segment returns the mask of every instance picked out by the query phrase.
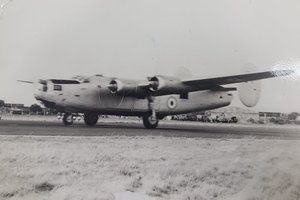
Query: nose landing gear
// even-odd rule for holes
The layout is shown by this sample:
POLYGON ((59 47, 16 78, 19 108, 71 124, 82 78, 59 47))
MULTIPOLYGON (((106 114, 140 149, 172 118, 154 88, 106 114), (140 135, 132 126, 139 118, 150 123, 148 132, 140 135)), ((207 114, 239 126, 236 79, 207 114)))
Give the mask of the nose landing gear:
MULTIPOLYGON (((99 118, 97 113, 85 113, 84 116, 84 120, 85 124, 89 126, 93 126, 97 124, 98 118, 99 118)), ((62 115, 62 120, 64 125, 69 126, 73 125, 74 121, 74 117, 76 120, 76 113, 75 116, 71 113, 66 113, 62 115)), ((60 119, 61 115, 60 114, 58 118, 60 119)))
POLYGON ((96 125, 99 118, 97 113, 86 113, 85 115, 84 113, 84 118, 85 124, 89 126, 93 126, 96 125))
POLYGON ((63 123, 64 125, 71 126, 73 123, 73 117, 72 113, 65 113, 63 117, 63 123))

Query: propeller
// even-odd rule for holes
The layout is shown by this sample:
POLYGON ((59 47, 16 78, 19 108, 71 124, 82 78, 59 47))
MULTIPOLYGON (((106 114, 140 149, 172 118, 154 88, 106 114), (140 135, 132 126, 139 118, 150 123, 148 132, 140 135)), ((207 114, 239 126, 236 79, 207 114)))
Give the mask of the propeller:
POLYGON ((154 91, 158 90, 159 84, 158 80, 151 80, 150 79, 149 84, 148 86, 150 91, 154 92, 154 91))
POLYGON ((119 90, 121 89, 119 88, 121 84, 119 82, 119 85, 117 80, 112 80, 109 84, 108 88, 110 89, 111 93, 117 93, 118 91, 119 90))

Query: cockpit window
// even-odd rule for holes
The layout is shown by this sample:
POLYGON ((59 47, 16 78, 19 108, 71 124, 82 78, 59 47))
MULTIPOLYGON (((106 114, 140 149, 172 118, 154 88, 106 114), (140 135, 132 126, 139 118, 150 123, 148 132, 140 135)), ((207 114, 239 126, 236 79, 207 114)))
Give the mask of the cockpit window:
POLYGON ((57 91, 61 91, 62 90, 62 86, 60 85, 54 85, 54 86, 53 90, 57 91))

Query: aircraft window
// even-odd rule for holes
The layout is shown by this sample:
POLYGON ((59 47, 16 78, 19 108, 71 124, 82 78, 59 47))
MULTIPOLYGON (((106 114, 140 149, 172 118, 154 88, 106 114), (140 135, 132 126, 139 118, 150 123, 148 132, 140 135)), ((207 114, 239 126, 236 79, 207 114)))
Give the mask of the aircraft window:
POLYGON ((51 81, 55 84, 80 84, 80 82, 75 80, 70 80, 56 79, 51 79, 51 81))
POLYGON ((57 91, 61 91, 62 90, 62 86, 60 85, 54 85, 54 88, 53 89, 57 91))

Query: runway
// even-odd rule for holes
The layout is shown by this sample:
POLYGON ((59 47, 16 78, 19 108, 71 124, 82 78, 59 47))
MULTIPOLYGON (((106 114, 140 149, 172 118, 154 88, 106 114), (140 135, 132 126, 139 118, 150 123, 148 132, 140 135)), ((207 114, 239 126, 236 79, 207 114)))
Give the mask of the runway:
POLYGON ((120 120, 110 121, 112 120, 105 120, 99 121, 97 125, 93 127, 87 127, 81 122, 68 127, 63 125, 60 121, 56 120, 52 121, 8 120, 0 120, 0 135, 28 135, 51 136, 152 136, 175 137, 204 138, 226 138, 224 139, 253 138, 280 139, 294 140, 292 139, 300 140, 300 126, 292 125, 294 126, 284 125, 285 126, 276 125, 272 126, 268 125, 250 125, 228 124, 216 124, 193 122, 165 121, 161 121, 157 129, 151 130, 145 129, 140 121, 137 120, 127 121, 120 120))

